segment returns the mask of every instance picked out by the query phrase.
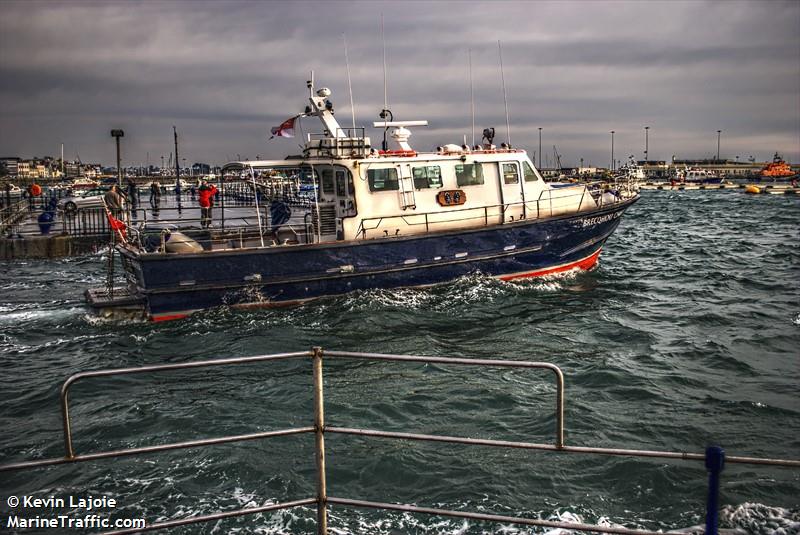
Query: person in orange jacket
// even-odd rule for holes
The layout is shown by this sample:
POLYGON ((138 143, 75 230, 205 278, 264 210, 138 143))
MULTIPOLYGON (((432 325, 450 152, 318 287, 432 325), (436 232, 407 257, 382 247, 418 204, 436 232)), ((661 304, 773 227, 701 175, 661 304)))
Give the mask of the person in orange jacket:
POLYGON ((201 228, 210 228, 212 220, 212 212, 214 197, 218 190, 213 184, 210 186, 206 180, 202 180, 200 188, 198 190, 198 202, 201 208, 201 228))

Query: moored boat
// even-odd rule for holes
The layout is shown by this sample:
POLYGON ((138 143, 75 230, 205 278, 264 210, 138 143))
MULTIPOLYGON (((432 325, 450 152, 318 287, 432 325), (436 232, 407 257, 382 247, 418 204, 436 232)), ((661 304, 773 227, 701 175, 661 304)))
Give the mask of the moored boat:
POLYGON ((99 183, 97 181, 87 177, 79 177, 74 179, 71 185, 71 189, 90 189, 99 187, 99 183))
POLYGON ((256 196, 270 206, 271 217, 255 236, 245 239, 227 235, 223 229, 194 233, 162 233, 154 248, 141 233, 119 234, 123 241, 117 245, 129 285, 110 298, 107 288, 87 291, 89 305, 105 313, 117 309, 134 310, 155 321, 183 317, 195 311, 226 304, 237 307, 272 306, 365 289, 424 286, 445 282, 477 270, 505 281, 578 269, 591 270, 626 209, 638 200, 636 188, 626 181, 604 191, 579 184, 555 188, 546 183, 525 152, 507 145, 495 146, 491 136, 480 146, 445 145, 432 152, 418 152, 410 147, 408 127, 428 124, 422 121, 385 121, 374 123, 397 142, 397 150, 375 150, 361 128, 342 128, 334 117, 327 87, 315 92, 309 81, 309 106, 303 116, 319 117, 325 130, 319 134, 308 134, 302 155, 284 160, 231 162, 223 167, 219 187, 224 200, 226 183, 247 178, 263 195, 256 196), (300 185, 312 185, 301 196, 300 185))
POLYGON ((779 179, 780 178, 789 178, 795 176, 796 174, 791 168, 791 166, 783 160, 781 156, 776 152, 773 158, 773 161, 769 163, 761 170, 760 175, 761 178, 779 179))
POLYGON ((718 184, 722 182, 722 177, 712 170, 693 167, 678 171, 677 176, 678 181, 687 184, 718 184))

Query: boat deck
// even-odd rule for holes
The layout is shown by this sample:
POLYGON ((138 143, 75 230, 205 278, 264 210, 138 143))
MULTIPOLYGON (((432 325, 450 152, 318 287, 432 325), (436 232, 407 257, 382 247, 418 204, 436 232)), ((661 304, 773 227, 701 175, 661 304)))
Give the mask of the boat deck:
POLYGON ((87 303, 102 317, 120 319, 137 319, 144 318, 145 314, 145 306, 146 302, 144 297, 132 294, 128 288, 124 287, 114 287, 110 293, 106 287, 86 289, 85 295, 87 303))

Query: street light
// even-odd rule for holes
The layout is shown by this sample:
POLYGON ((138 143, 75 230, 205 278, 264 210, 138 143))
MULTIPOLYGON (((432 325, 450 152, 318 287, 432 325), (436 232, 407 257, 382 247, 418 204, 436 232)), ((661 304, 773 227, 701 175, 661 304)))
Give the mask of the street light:
POLYGON ((646 165, 649 159, 649 126, 645 126, 644 129, 645 129, 646 137, 646 147, 644 152, 645 156, 645 163, 646 165))
POLYGON ((615 131, 612 130, 610 133, 611 133, 611 170, 614 171, 614 137, 615 131))
POLYGON ((720 144, 721 130, 717 130, 718 136, 718 143, 717 158, 716 158, 718 163, 720 160, 720 144))
POLYGON ((117 168, 118 180, 118 186, 122 186, 122 178, 120 154, 120 142, 119 138, 124 136, 123 130, 119 129, 111 130, 111 136, 115 138, 116 142, 116 164, 117 168))

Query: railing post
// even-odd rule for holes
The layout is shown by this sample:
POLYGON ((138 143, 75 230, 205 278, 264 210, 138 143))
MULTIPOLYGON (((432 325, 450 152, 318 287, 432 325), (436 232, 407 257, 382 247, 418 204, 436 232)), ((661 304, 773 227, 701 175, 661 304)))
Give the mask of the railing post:
POLYGON ((724 468, 724 462, 725 456, 723 448, 716 446, 709 446, 706 450, 705 464, 709 475, 709 480, 706 515, 706 535, 717 535, 719 524, 719 498, 720 474, 724 468))
POLYGON ((314 395, 315 413, 316 458, 317 470, 317 535, 327 535, 327 501, 324 433, 324 408, 322 363, 323 351, 321 347, 313 347, 313 356, 314 395))

